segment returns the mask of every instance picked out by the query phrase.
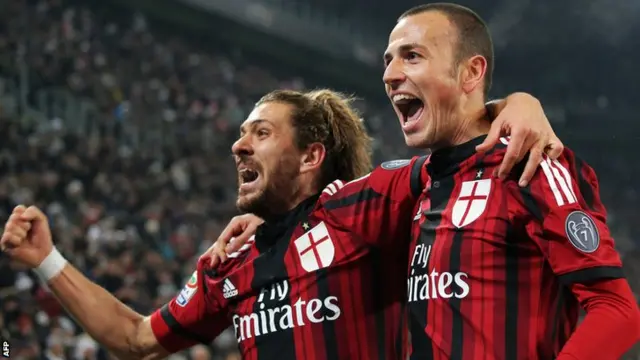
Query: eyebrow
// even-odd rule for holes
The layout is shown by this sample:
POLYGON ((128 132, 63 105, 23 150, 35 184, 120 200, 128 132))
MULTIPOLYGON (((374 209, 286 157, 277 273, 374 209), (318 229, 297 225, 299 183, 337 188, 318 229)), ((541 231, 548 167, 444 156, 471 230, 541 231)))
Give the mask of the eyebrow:
MULTIPOLYGON (((415 49, 420 49, 424 51, 429 52, 428 51, 427 47, 423 45, 418 43, 412 42, 413 43, 409 43, 401 45, 397 48, 397 52, 403 53, 415 49)), ((383 60, 388 60, 388 59, 393 57, 393 56, 389 50, 386 50, 383 56, 383 60)))
POLYGON ((240 132, 241 134, 246 132, 246 128, 248 127, 252 129, 253 129, 259 125, 262 124, 267 123, 271 124, 272 123, 268 120, 264 119, 254 119, 256 120, 252 120, 248 125, 242 124, 244 125, 240 126, 240 132))

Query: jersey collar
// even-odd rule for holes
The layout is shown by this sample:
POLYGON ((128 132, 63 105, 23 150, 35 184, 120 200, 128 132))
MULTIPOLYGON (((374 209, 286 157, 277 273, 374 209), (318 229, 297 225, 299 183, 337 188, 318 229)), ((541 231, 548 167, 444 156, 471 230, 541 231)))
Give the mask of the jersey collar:
POLYGON ((435 151, 431 154, 427 168, 429 175, 433 177, 442 177, 456 172, 460 164, 476 154, 476 146, 482 143, 486 137, 486 135, 482 135, 467 142, 459 145, 440 149, 435 151))
POLYGON ((304 200, 293 209, 288 212, 266 220, 264 223, 257 228, 255 237, 256 241, 256 245, 261 252, 274 244, 279 240, 287 237, 286 235, 294 230, 295 226, 309 215, 314 208, 321 194, 319 193, 304 200))

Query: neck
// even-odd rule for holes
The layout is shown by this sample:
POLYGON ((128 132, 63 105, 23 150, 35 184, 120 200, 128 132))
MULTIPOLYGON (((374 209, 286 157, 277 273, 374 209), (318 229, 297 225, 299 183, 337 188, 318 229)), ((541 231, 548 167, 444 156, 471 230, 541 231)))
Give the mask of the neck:
POLYGON ((289 206, 289 211, 293 209, 300 204, 300 203, 322 191, 322 188, 319 188, 320 173, 316 171, 307 171, 309 172, 304 172, 298 175, 298 181, 297 186, 295 186, 293 194, 290 195, 292 200, 289 206))
POLYGON ((287 211, 291 211, 303 202, 318 193, 317 191, 308 190, 303 192, 298 193, 295 197, 290 203, 288 208, 287 211))
POLYGON ((483 101, 472 101, 461 104, 460 109, 457 115, 452 115, 456 118, 449 119, 457 124, 449 135, 447 141, 437 146, 431 147, 432 152, 441 148, 450 147, 460 145, 480 136, 488 134, 491 127, 491 122, 486 113, 485 107, 483 101))
POLYGON ((301 176, 300 182, 290 190, 293 191, 286 202, 281 202, 282 205, 273 207, 273 203, 270 209, 265 209, 265 213, 260 216, 267 221, 272 221, 278 218, 284 214, 290 212, 306 200, 318 194, 320 191, 315 185, 315 181, 305 179, 305 177, 301 176), (277 208, 280 211, 273 211, 277 208))

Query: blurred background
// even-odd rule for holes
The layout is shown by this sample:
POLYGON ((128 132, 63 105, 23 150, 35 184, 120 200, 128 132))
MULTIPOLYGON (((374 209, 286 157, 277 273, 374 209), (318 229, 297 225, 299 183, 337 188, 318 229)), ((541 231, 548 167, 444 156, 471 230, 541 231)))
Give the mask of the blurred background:
MULTIPOLYGON (((0 224, 17 203, 33 203, 45 210, 54 228, 55 242, 68 259, 90 277, 143 314, 149 314, 177 293, 193 270, 197 256, 209 246, 235 211, 236 175, 229 151, 239 125, 263 93, 280 88, 300 89, 330 87, 357 95, 365 123, 376 139, 375 162, 408 156, 399 127, 383 92, 381 54, 398 15, 421 2, 409 0, 0 0, 0 224)), ((469 0, 458 2, 475 10, 489 23, 495 41, 497 65, 491 98, 503 97, 514 91, 529 91, 540 99, 560 138, 598 170, 602 198, 608 207, 610 226, 625 260, 625 271, 636 293, 640 293, 638 186, 640 126, 637 101, 640 90, 639 1, 611 0, 497 0, 493 1, 469 0)), ((12 359, 104 359, 108 356, 66 316, 45 287, 40 286, 32 274, 0 255, 0 338, 12 340, 12 359)), ((233 333, 224 333, 210 347, 200 346, 171 358, 176 359, 238 359, 233 333)), ((631 352, 626 359, 640 359, 639 352, 631 352)))

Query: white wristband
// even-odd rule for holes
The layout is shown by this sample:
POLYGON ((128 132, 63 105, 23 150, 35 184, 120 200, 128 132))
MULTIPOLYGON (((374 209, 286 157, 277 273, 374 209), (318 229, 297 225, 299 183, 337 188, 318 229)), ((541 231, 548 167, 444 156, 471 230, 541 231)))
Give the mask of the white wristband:
POLYGON ((67 260, 62 256, 58 250, 54 247, 53 249, 34 271, 45 283, 49 281, 60 273, 63 269, 67 263, 67 260))

